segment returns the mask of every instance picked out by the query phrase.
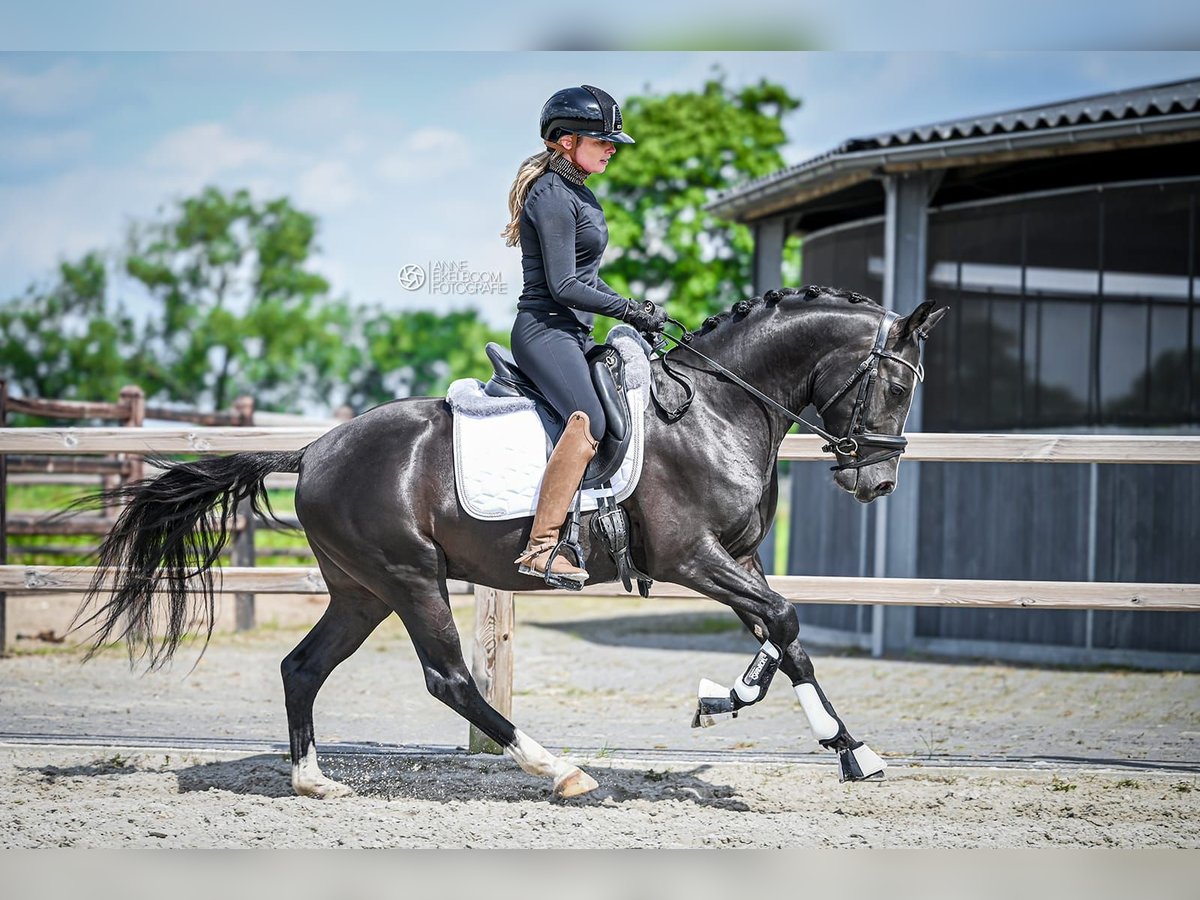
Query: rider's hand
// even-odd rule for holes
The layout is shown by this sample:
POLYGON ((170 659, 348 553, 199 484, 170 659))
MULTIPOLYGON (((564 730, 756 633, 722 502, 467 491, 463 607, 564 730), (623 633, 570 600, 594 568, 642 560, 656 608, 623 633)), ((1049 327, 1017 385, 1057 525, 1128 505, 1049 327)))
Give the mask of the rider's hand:
POLYGON ((621 318, 640 332, 644 334, 653 334, 661 331, 667 322, 666 310, 647 300, 639 304, 632 300, 628 300, 626 309, 621 318))

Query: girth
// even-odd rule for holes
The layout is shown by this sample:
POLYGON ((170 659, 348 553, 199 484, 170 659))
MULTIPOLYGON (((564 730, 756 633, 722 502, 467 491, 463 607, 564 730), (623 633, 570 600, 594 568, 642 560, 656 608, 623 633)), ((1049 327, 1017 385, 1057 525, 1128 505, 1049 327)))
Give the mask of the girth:
MULTIPOLYGON (((619 351, 610 344, 599 344, 587 352, 586 359, 593 386, 605 414, 606 430, 595 456, 585 472, 582 487, 589 489, 603 486, 618 472, 628 450, 633 431, 624 378, 624 361, 619 351)), ((550 440, 555 444, 565 427, 565 422, 537 387, 516 364, 509 350, 494 342, 489 342, 485 348, 495 372, 483 388, 486 394, 497 397, 523 396, 532 400, 550 440)))

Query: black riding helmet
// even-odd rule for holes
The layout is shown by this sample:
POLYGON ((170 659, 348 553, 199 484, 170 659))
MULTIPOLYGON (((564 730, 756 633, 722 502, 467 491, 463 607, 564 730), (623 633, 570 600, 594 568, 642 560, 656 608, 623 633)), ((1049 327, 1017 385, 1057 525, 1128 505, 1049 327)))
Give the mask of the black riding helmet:
POLYGON ((556 141, 562 134, 571 133, 607 141, 631 144, 635 142, 633 138, 622 131, 622 118, 620 109, 613 97, 606 92, 594 86, 584 85, 564 89, 553 94, 543 107, 540 119, 540 132, 543 140, 556 141))

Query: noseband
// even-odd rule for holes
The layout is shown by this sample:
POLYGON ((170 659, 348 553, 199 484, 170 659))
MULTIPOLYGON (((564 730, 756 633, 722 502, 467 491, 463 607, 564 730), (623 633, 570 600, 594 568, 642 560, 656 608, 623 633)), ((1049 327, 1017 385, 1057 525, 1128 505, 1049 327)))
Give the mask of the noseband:
MULTIPOLYGON (((862 420, 870 390, 877 379, 880 358, 896 360, 912 370, 918 381, 923 383, 924 371, 921 362, 914 366, 900 356, 883 350, 891 326, 900 316, 889 310, 883 316, 871 351, 836 393, 819 408, 818 413, 823 419, 826 411, 858 384, 858 392, 845 435, 838 437, 796 415, 723 366, 690 345, 693 335, 677 320, 668 317, 668 322, 680 328, 682 339, 663 332, 659 336, 666 338, 700 358, 751 394, 791 420, 826 440, 821 451, 835 454, 836 458, 849 457, 852 461, 832 466, 831 471, 860 468, 901 456, 908 445, 904 435, 889 435, 866 432, 862 420), (878 448, 880 452, 863 457, 865 448, 878 448)), ((664 372, 683 386, 686 394, 684 402, 674 410, 667 410, 660 401, 651 379, 651 395, 669 421, 674 422, 683 416, 693 400, 695 391, 687 378, 670 369, 665 352, 662 357, 664 372)), ((660 340, 654 349, 664 346, 660 340)), ((918 329, 918 338, 925 337, 918 329)))

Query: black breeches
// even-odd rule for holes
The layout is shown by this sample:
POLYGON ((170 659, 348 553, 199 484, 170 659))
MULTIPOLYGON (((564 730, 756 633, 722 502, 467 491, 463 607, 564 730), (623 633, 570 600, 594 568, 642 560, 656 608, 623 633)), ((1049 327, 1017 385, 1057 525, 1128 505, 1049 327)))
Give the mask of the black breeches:
POLYGON ((588 414, 592 438, 599 441, 605 434, 606 420, 588 370, 585 355, 595 344, 590 332, 583 329, 569 312, 557 314, 523 310, 518 312, 511 333, 511 348, 514 359, 521 370, 536 384, 564 422, 577 410, 588 414))

